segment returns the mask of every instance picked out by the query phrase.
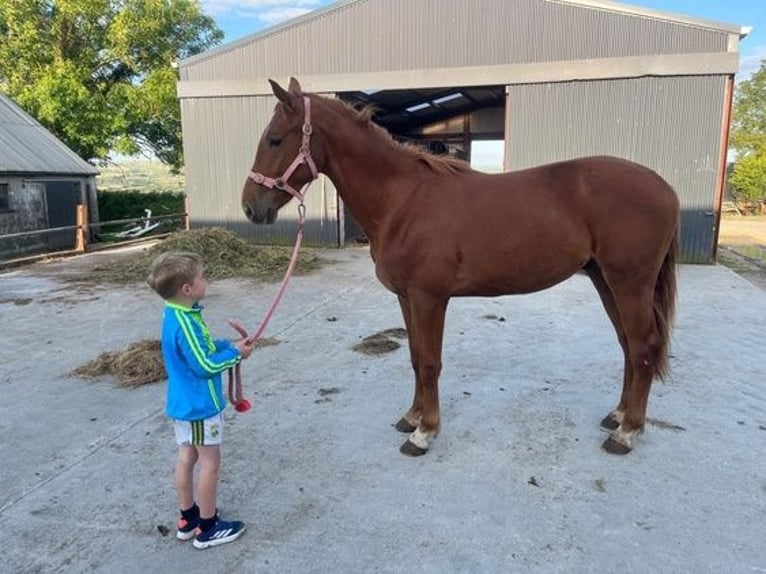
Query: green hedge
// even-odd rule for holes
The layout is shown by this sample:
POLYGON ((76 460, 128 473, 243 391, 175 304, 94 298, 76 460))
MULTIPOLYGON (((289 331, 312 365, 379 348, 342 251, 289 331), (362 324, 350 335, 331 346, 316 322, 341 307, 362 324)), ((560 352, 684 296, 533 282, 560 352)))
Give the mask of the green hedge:
MULTIPOLYGON (((160 190, 148 192, 134 190, 104 191, 98 189, 97 193, 100 222, 104 222, 140 218, 144 216, 146 208, 152 211, 152 222, 159 222, 159 225, 147 233, 146 235, 172 232, 183 228, 183 218, 179 217, 166 220, 153 219, 164 214, 182 214, 185 210, 185 194, 181 192, 160 190)), ((109 242, 122 240, 127 238, 118 238, 113 234, 133 228, 142 222, 99 225, 94 239, 109 242)))
POLYGON ((165 214, 175 214, 184 212, 184 202, 185 196, 184 192, 160 191, 144 192, 132 190, 128 191, 98 191, 99 221, 110 221, 142 217, 145 209, 150 209, 153 216, 165 214))

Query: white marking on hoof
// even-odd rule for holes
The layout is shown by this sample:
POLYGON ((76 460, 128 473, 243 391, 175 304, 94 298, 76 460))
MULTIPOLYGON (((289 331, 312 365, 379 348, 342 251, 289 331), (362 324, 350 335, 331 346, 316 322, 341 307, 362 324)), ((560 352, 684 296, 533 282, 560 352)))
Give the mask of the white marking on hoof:
POLYGON ((610 417, 620 425, 622 424, 625 415, 624 412, 616 409, 610 413, 610 417))
POLYGON ((416 446, 424 450, 428 450, 429 446, 429 440, 430 438, 429 433, 425 433, 420 430, 420 428, 418 428, 413 432, 409 435, 409 441, 416 446))
POLYGON ((420 423, 420 417, 415 417, 408 412, 403 415, 402 418, 413 427, 418 427, 420 423))
POLYGON ((629 449, 632 449, 632 438, 636 431, 627 431, 623 430, 622 425, 615 430, 611 432, 611 436, 614 440, 623 445, 629 449))

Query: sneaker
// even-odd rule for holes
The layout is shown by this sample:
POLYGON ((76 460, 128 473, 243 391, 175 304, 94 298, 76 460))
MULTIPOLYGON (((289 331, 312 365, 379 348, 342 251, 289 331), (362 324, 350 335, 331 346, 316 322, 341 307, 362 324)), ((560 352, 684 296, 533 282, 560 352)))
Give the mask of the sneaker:
POLYGON ((234 541, 244 533, 246 527, 244 523, 240 521, 223 521, 218 517, 213 527, 205 532, 197 531, 193 544, 195 548, 202 549, 212 546, 216 546, 234 541))
POLYGON ((199 519, 195 519, 191 521, 188 521, 182 517, 177 521, 177 532, 176 537, 180 540, 186 541, 194 537, 199 524, 199 519))

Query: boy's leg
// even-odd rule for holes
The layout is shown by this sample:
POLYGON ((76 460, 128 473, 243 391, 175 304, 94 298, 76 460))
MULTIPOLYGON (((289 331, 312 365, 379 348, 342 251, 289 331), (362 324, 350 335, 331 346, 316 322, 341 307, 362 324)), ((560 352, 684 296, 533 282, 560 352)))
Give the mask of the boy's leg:
POLYGON ((178 499, 179 509, 184 510, 188 509, 194 506, 193 487, 193 475, 194 467, 198 459, 197 448, 189 444, 178 445, 178 454, 174 473, 175 485, 178 499))
POLYGON ((205 420, 205 437, 204 444, 197 447, 200 465, 197 486, 197 496, 200 509, 199 529, 193 543, 196 548, 202 549, 234 541, 241 536, 245 529, 245 524, 239 521, 223 521, 217 516, 216 509, 217 490, 221 458, 220 443, 222 437, 223 421, 220 417, 205 420))
POLYGON ((197 451, 199 455, 200 467, 197 489, 198 502, 200 509, 200 515, 203 520, 208 519, 214 519, 216 512, 216 498, 221 456, 219 445, 212 445, 208 446, 198 446, 197 451))
POLYGON ((178 502, 182 517, 178 520, 176 536, 181 540, 188 540, 194 537, 199 524, 199 509, 193 499, 193 479, 194 467, 198 459, 196 447, 192 445, 192 428, 189 422, 175 420, 174 429, 178 446, 177 458, 174 473, 174 479, 178 502))

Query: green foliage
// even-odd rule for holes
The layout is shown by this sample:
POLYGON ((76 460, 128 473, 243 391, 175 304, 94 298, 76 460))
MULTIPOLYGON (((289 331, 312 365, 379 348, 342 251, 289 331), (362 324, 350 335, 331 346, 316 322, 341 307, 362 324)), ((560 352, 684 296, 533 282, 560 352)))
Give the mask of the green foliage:
POLYGON ((766 199, 766 59, 759 68, 748 80, 743 81, 738 85, 734 105, 730 144, 740 154, 729 176, 729 184, 733 194, 738 199, 758 202, 766 199))
POLYGON ((165 214, 176 214, 183 213, 185 208, 184 202, 185 194, 181 192, 160 191, 144 192, 133 190, 126 191, 97 191, 100 221, 111 221, 143 217, 145 209, 150 209, 153 216, 165 214))
POLYGON ((766 61, 764 61, 759 69, 750 79, 743 81, 737 86, 732 123, 730 142, 731 146, 741 154, 755 153, 761 155, 766 154, 766 61))
POLYGON ((736 198, 751 201, 761 201, 766 200, 766 154, 750 154, 739 159, 736 163, 729 177, 729 184, 733 193, 736 198))
POLYGON ((219 43, 224 35, 211 19, 200 12, 198 0, 1 0, 0 5, 0 88, 85 160, 106 161, 112 151, 133 154, 148 150, 178 172, 183 164, 180 128, 180 106, 175 94, 177 74, 171 65, 179 60, 201 52, 219 43))

